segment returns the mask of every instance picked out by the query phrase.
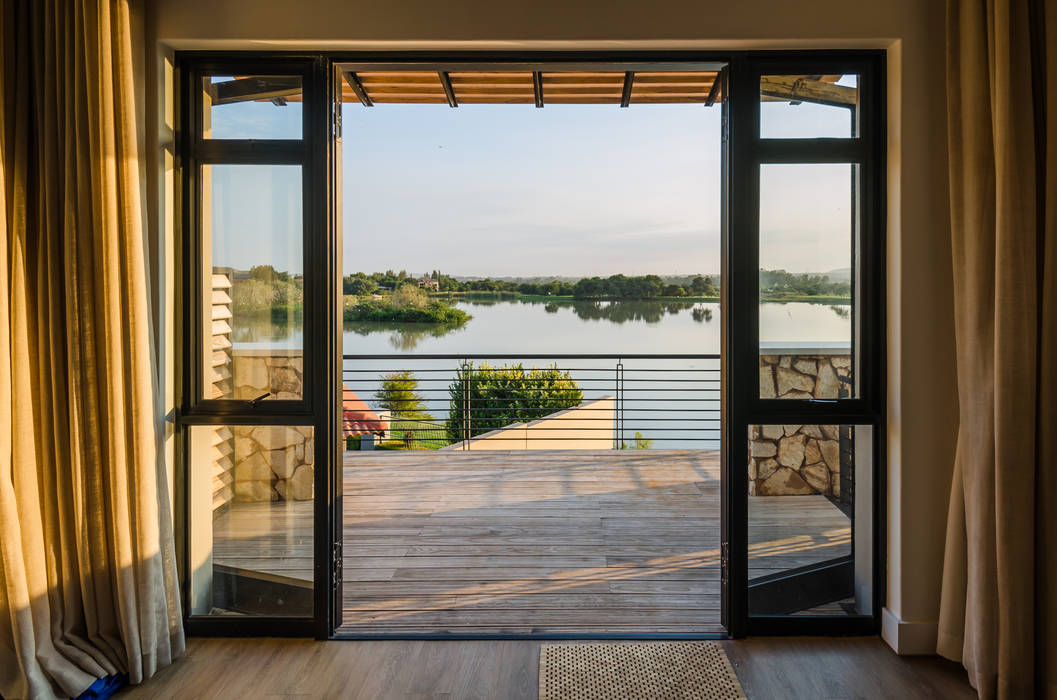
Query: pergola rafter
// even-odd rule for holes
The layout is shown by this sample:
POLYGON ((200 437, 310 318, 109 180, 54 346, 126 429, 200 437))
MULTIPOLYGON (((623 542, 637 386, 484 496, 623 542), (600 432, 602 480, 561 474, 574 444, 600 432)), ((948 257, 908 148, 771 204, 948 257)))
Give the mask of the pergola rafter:
MULTIPOLYGON (((447 104, 453 108, 463 104, 533 104, 540 108, 547 104, 613 104, 625 108, 636 104, 695 103, 710 106, 726 99, 718 71, 654 70, 427 70, 395 69, 344 72, 343 102, 357 101, 368 108, 375 104, 398 103, 447 104)), ((836 107, 856 108, 858 99, 857 88, 838 84, 840 75, 766 75, 761 78, 761 100, 819 104, 836 107)), ((278 105, 301 100, 301 82, 298 76, 272 76, 268 77, 236 77, 230 80, 205 84, 213 105, 250 101, 271 101, 278 105)))

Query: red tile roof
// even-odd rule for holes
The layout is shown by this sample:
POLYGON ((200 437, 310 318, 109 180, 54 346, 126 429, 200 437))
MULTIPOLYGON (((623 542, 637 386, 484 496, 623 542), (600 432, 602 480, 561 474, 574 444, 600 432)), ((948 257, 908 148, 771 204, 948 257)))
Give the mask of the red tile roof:
POLYGON ((371 434, 379 434, 389 430, 389 422, 370 409, 366 403, 354 392, 347 387, 343 385, 343 424, 342 429, 343 437, 371 434))

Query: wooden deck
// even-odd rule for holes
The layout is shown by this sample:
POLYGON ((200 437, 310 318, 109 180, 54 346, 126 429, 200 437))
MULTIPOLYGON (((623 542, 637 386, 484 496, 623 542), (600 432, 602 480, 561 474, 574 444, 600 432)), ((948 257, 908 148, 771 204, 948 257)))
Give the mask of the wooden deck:
MULTIPOLYGON (((344 633, 700 633, 720 631, 720 505, 718 453, 697 451, 632 450, 595 452, 347 452, 344 468, 344 633)), ((750 503, 750 578, 850 553, 849 520, 822 496, 751 498, 750 503)), ((214 523, 215 563, 311 580, 311 503, 237 505, 214 523)))

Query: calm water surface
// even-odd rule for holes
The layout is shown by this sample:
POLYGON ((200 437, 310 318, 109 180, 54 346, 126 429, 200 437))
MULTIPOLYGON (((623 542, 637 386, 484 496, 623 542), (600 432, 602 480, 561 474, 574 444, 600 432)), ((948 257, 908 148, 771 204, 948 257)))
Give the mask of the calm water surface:
MULTIPOLYGON (((386 354, 409 353, 446 354, 530 353, 599 354, 605 353, 654 354, 718 354, 720 350, 720 313, 719 304, 638 301, 632 302, 584 302, 548 304, 540 302, 501 301, 497 302, 460 302, 456 304, 474 317, 461 328, 416 324, 345 323, 343 331, 343 354, 386 354)), ((765 342, 848 342, 851 333, 849 307, 804 303, 763 303, 760 308, 761 340, 765 342)), ((291 326, 274 325, 270 320, 235 319, 234 338, 236 347, 299 347, 302 342, 302 333, 291 326)))

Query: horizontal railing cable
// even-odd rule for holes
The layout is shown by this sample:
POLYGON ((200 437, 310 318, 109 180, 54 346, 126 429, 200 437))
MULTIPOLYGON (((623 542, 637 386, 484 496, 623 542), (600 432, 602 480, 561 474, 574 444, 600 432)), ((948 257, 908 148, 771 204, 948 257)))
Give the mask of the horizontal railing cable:
POLYGON ((720 356, 712 354, 458 354, 374 354, 343 356, 343 371, 346 449, 462 449, 467 450, 602 449, 718 449, 721 430, 720 387, 720 356))

